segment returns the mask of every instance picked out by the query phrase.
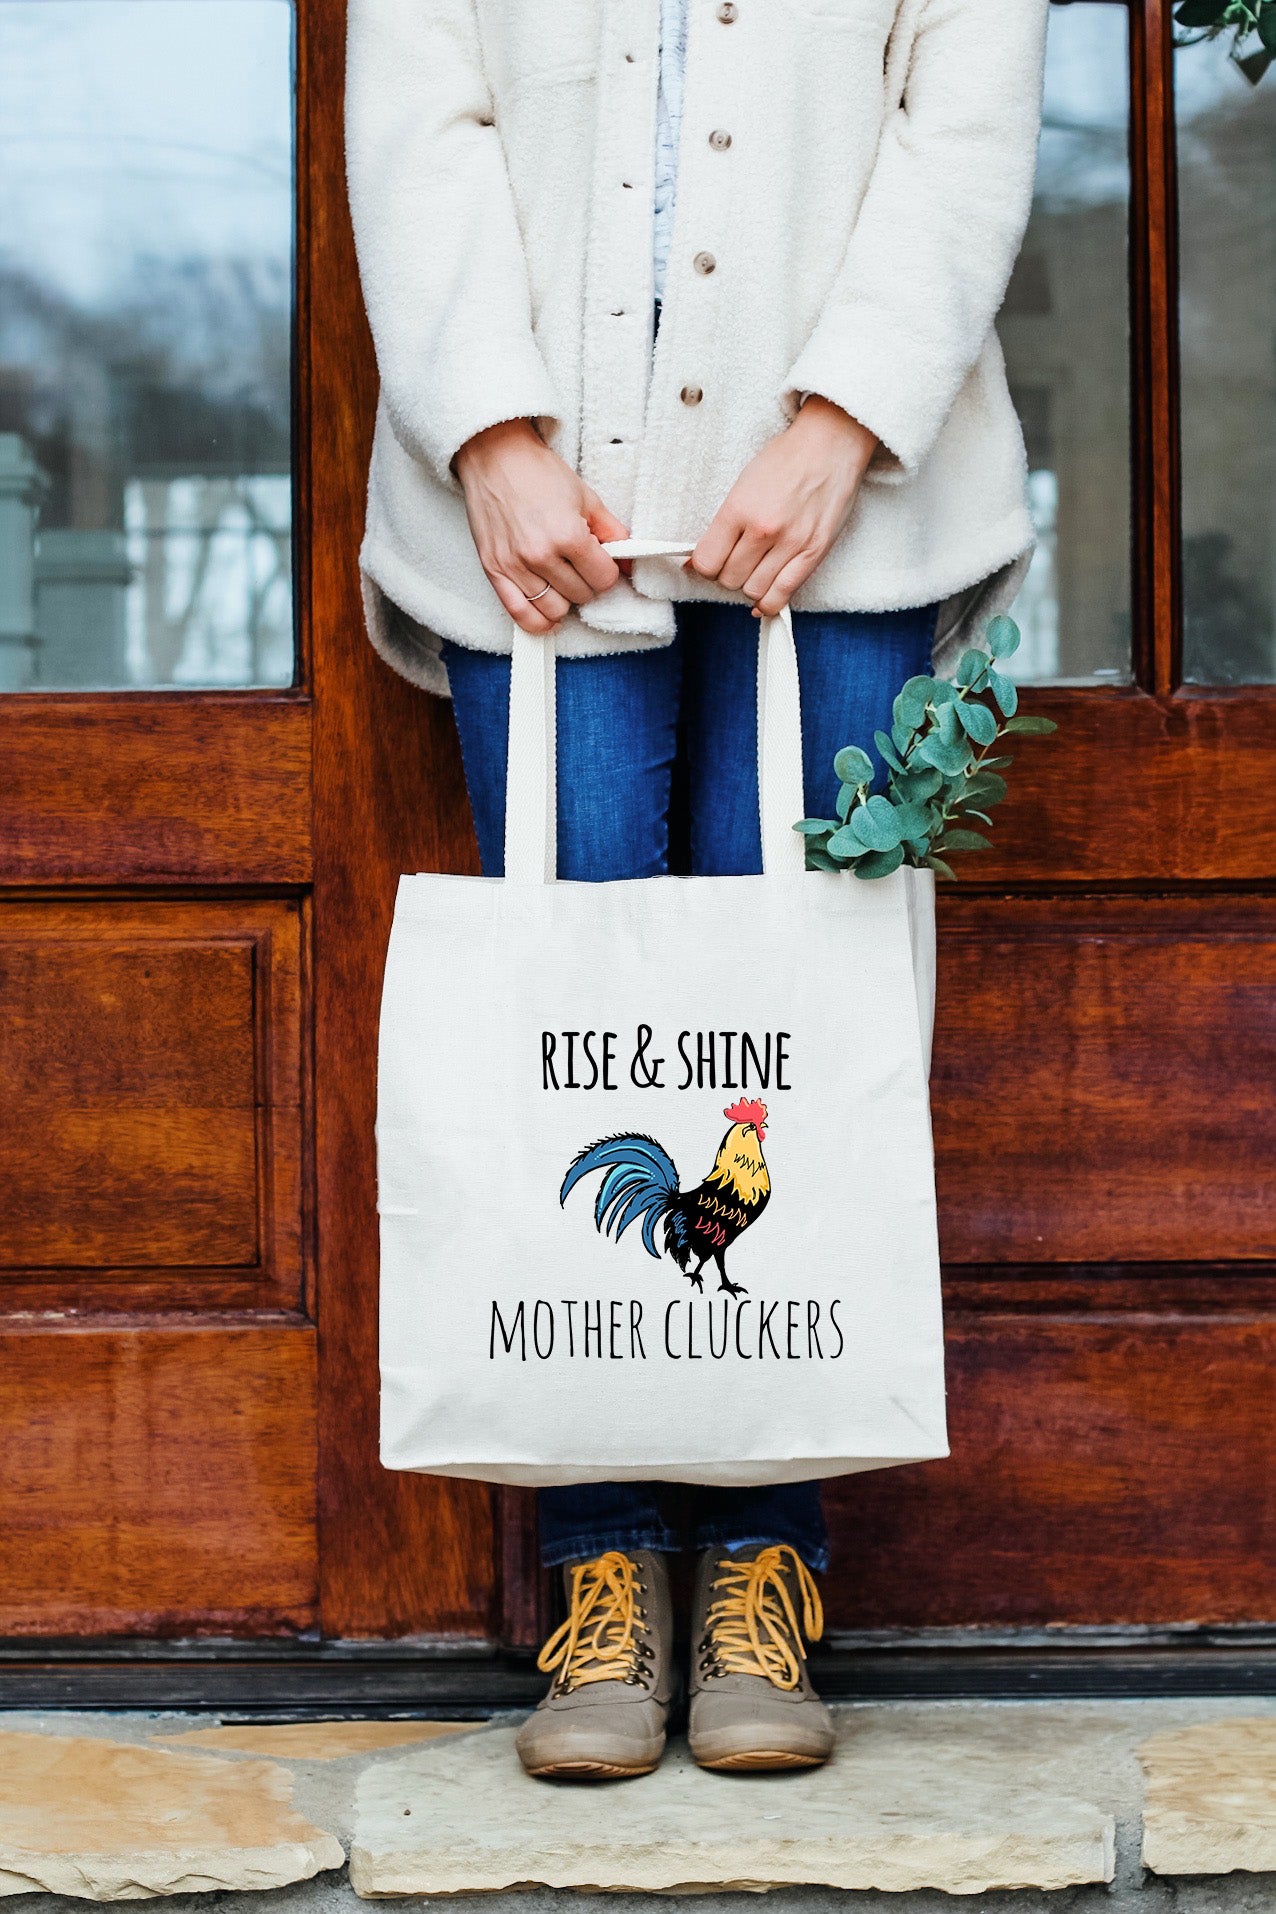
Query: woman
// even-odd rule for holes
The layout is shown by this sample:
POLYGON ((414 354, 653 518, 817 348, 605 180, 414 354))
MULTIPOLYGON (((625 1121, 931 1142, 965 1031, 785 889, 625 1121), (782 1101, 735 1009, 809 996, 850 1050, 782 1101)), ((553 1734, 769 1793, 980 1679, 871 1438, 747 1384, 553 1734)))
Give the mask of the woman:
MULTIPOLYGON (((453 697, 484 873, 501 873, 511 620, 558 645, 559 875, 596 882, 665 872, 674 752, 684 752, 694 874, 759 870, 754 619, 793 602, 801 682, 807 811, 832 815, 835 751, 888 724, 894 691, 1013 598, 1031 546, 1023 450, 993 326, 1031 204, 1046 0, 352 0, 347 105, 350 201, 382 382, 362 565, 372 642, 413 681, 453 697), (699 539, 685 568, 646 558, 621 567, 602 547, 632 530, 640 538, 699 539)), ((598 1777, 647 1773, 659 1759, 676 1680, 666 1555, 679 1544, 658 1484, 615 1483, 541 1491, 543 1560, 564 1567, 570 1614, 540 1656, 553 1686, 518 1738, 523 1763, 534 1775, 598 1777)), ((804 1649, 823 1624, 812 1573, 827 1565, 818 1483, 700 1492, 693 1540, 700 1554, 692 1635, 690 1744, 711 1768, 798 1768, 827 1759, 833 1728, 808 1676, 804 1649)))

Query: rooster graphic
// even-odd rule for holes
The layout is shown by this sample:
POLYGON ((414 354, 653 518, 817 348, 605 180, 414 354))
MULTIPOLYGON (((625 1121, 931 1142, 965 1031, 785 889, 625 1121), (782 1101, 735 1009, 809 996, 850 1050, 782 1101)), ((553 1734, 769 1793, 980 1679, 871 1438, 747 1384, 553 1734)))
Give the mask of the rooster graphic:
POLYGON ((598 1232, 621 1237, 630 1224, 642 1218, 642 1240, 650 1255, 659 1259, 655 1230, 663 1222, 664 1250, 698 1289, 703 1289, 703 1269, 711 1259, 719 1272, 721 1290, 737 1296, 746 1292, 726 1274, 725 1255, 732 1242, 759 1217, 770 1199, 770 1180, 762 1149, 768 1111, 762 1102, 741 1100, 723 1111, 731 1123, 707 1178, 689 1193, 681 1193, 676 1167, 663 1147, 651 1137, 632 1133, 605 1138, 582 1151, 568 1169, 559 1195, 562 1205, 579 1180, 598 1169, 604 1172, 594 1208, 598 1232))

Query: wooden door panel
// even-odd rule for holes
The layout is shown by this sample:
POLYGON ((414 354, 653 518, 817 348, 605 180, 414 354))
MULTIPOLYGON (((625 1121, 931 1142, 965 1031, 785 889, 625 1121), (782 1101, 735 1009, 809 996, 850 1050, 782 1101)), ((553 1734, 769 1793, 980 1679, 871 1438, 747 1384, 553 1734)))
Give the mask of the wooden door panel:
POLYGON ((292 900, 152 900, 37 901, 0 903, 0 1017, 5 1029, 5 1097, 0 1106, 0 1209, 7 1223, 0 1247, 0 1301, 10 1307, 300 1307, 302 1302, 302 1148, 301 911, 292 900))
POLYGON ((316 1608, 314 1445, 315 1336, 308 1324, 212 1322, 193 1326, 146 1322, 53 1328, 37 1319, 0 1325, 0 1423, 6 1432, 0 1486, 0 1632, 12 1635, 280 1634, 313 1626, 316 1608))
POLYGON ((1270 1101, 1276 1066, 1276 901, 1264 898, 945 898, 940 946, 941 980, 933 1083, 942 1244, 950 1264, 1216 1263, 1276 1256, 1276 1194, 1270 1174, 1270 1101))
POLYGON ((0 704, 0 883, 179 883, 303 884, 311 877, 310 708, 298 693, 100 693, 94 696, 6 694, 0 704))
POLYGON ((1276 1321, 1141 1315, 1117 1318, 955 1315, 948 1321, 950 1460, 844 1479, 825 1490, 837 1563, 826 1593, 831 1628, 1227 1623, 1269 1620, 1276 1611, 1276 1321))
POLYGON ((1276 808, 1269 795, 1276 784, 1276 693, 1268 687, 1216 692, 1194 685, 1159 697, 1135 688, 1030 688, 1023 693, 1024 709, 1056 719, 1060 733, 1044 740, 1008 739, 1015 762, 1008 778, 1011 793, 996 811, 992 853, 964 860, 963 875, 981 884, 1005 882, 1030 887, 1061 884, 1138 886, 1205 881, 1270 881, 1276 869, 1276 808))

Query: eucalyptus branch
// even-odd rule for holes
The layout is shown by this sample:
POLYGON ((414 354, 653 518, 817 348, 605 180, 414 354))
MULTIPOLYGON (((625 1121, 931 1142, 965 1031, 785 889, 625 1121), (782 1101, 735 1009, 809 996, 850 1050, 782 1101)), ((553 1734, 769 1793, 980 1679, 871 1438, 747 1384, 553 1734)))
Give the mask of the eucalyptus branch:
POLYGON ((986 631, 987 651, 972 649, 963 654, 953 683, 921 674, 908 680, 894 701, 891 733, 877 731, 874 742, 887 770, 886 794, 871 792, 876 769, 868 753, 854 745, 843 748, 833 762, 840 781, 836 820, 803 819, 794 828, 806 836, 807 868, 851 872, 864 879, 886 876, 903 865, 930 868, 943 878, 954 878, 946 854, 988 849, 988 838, 968 827, 972 820, 991 826, 990 810, 1007 795, 1003 772, 1014 759, 991 753, 1009 735, 1047 735, 1057 728, 1051 719, 1019 713, 1017 686, 995 667, 1019 647, 1020 632, 1010 617, 993 618, 986 631))
POLYGON ((1233 36, 1229 55, 1247 79, 1256 85, 1276 58, 1276 0, 1182 0, 1174 14, 1176 24, 1187 31, 1175 37, 1176 46, 1185 47, 1226 34, 1233 36))

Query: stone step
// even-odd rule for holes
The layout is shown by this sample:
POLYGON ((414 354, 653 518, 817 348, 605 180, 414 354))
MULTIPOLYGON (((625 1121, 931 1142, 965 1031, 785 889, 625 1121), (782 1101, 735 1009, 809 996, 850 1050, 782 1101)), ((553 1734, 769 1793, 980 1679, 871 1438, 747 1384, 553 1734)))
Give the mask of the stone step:
POLYGON ((1153 1735, 1137 1750, 1146 1779, 1143 1813, 1142 1856, 1144 1865, 1159 1875, 1222 1875, 1236 1870, 1276 1872, 1276 1717, 1232 1718, 1153 1735))
POLYGON ((676 1743, 651 1777, 594 1790, 590 1812, 578 1790, 533 1781, 518 1770, 511 1727, 497 1726, 442 1748, 425 1748, 368 1770, 358 1785, 351 1857, 351 1882, 361 1896, 489 1892, 525 1885, 658 1892, 734 1887, 820 1886, 900 1892, 932 1886, 959 1895, 1028 1886, 1052 1889, 1113 1878, 1116 1818, 1058 1747, 1061 1726, 995 1709, 937 1721, 929 1712, 843 1709, 835 1758, 823 1769, 769 1777, 708 1773, 696 1767, 683 1743, 676 1743))
POLYGON ((231 1764, 215 1757, 163 1752, 97 1737, 0 1732, 0 1895, 36 1890, 102 1901, 205 1892, 225 1887, 276 1888, 342 1865, 345 1853, 338 1837, 310 1822, 291 1805, 292 1777, 276 1764, 260 1761, 231 1764))
POLYGON ((1276 1914, 1276 1702, 1203 1700, 1130 1703, 906 1703, 839 1707, 837 1755, 825 1770, 776 1777, 703 1774, 675 1739, 657 1773, 637 1781, 572 1788, 529 1781, 517 1766, 509 1718, 482 1725, 374 1720, 216 1725, 187 1716, 9 1716, 0 1736, 0 1895, 41 1891, 30 1914, 69 1914, 86 1901, 170 1896, 195 1911, 201 1894, 221 1889, 223 1914, 356 1914, 359 1898, 483 1894, 490 1914, 494 1897, 518 1890, 510 1914, 537 1914, 562 1892, 696 1893, 739 1911, 738 1891, 775 1887, 805 1909, 871 1906, 899 1914, 933 1914, 954 1895, 982 1913, 1039 1914, 1055 1905, 1072 1913, 1276 1914))

